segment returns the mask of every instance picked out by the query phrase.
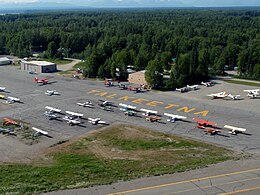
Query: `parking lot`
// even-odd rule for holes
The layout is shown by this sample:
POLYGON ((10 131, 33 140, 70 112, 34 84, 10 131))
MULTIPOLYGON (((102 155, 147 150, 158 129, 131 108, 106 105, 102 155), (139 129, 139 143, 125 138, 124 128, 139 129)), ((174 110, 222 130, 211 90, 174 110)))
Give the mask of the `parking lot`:
POLYGON ((156 130, 175 134, 217 144, 240 151, 244 151, 252 153, 259 153, 260 133, 260 99, 249 99, 243 91, 245 89, 254 89, 254 87, 250 87, 239 85, 229 84, 220 80, 212 87, 207 88, 203 86, 198 90, 185 93, 152 91, 141 93, 136 93, 126 90, 121 90, 117 87, 105 87, 103 82, 94 80, 80 80, 68 78, 53 74, 43 75, 36 75, 41 78, 44 77, 49 77, 50 84, 42 85, 32 82, 35 75, 31 75, 12 66, 0 67, 0 86, 5 87, 10 93, 3 94, 7 96, 19 97, 23 103, 17 103, 6 105, 4 100, 0 100, 0 117, 10 117, 24 121, 49 133, 52 138, 42 136, 37 144, 27 145, 22 142, 15 137, 0 135, 0 151, 2 155, 1 162, 28 162, 50 146, 58 142, 78 137, 98 127, 87 122, 88 117, 94 118, 98 117, 109 123, 129 123, 149 127, 156 130), (99 99, 112 101, 117 107, 121 102, 135 106, 139 109, 144 108, 152 110, 157 110, 161 116, 164 112, 175 114, 182 115, 187 117, 187 121, 178 121, 175 123, 167 123, 166 117, 162 117, 162 121, 151 123, 144 120, 138 112, 139 117, 131 117, 125 116, 116 106, 113 112, 108 112, 101 109, 98 105, 99 99), (220 135, 211 136, 206 134, 201 130, 196 128, 196 123, 191 119, 195 117, 216 122, 218 126, 223 128, 224 125, 229 125, 246 128, 248 134, 229 135, 227 130, 220 135), (45 106, 49 106, 61 109, 64 114, 66 110, 84 114, 82 126, 70 126, 61 118, 61 120, 49 120, 44 117, 45 106), (229 93, 242 95, 242 100, 212 100, 205 95, 219 92, 226 91, 229 93), (85 102, 90 101, 95 105, 95 109, 81 107, 76 104, 78 102, 85 102), (48 96, 43 93, 47 90, 56 90, 62 95, 58 96, 48 96))

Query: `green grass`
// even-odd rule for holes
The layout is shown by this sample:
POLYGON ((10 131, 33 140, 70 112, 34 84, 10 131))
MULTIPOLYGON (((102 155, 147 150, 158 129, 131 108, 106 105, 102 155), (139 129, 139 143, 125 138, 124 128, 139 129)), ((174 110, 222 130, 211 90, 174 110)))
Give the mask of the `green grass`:
POLYGON ((132 126, 116 125, 108 128, 102 131, 98 131, 89 135, 88 136, 70 144, 66 143, 64 148, 61 143, 58 144, 59 150, 52 146, 53 152, 45 157, 46 161, 39 159, 32 164, 26 165, 22 164, 4 165, 0 165, 0 194, 30 194, 58 190, 94 186, 92 185, 109 184, 121 180, 127 180, 147 176, 167 174, 193 169, 206 166, 210 164, 232 159, 234 159, 234 154, 230 151, 223 148, 204 143, 175 136, 156 132, 143 128, 137 128, 132 126))
POLYGON ((87 65, 86 64, 85 62, 81 62, 77 63, 74 67, 74 69, 78 68, 83 69, 85 69, 83 68, 87 65))
POLYGON ((247 85, 248 86, 260 87, 260 84, 258 83, 251 82, 249 81, 250 82, 246 81, 232 80, 226 80, 225 82, 233 84, 247 85))

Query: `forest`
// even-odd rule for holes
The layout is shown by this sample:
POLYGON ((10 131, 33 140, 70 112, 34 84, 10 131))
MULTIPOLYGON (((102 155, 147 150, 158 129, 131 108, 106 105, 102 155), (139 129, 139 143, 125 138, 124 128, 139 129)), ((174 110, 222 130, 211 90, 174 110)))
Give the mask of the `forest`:
POLYGON ((211 75, 223 75, 225 70, 237 68, 241 78, 260 80, 260 9, 243 9, 226 10, 212 9, 109 9, 77 11, 18 14, 0 15, 0 55, 10 54, 20 57, 28 57, 35 53, 41 53, 43 57, 51 59, 69 57, 85 60, 83 67, 85 77, 112 78, 122 80, 127 80, 127 70, 130 65, 135 71, 146 70, 145 76, 150 85, 154 88, 170 89, 188 84, 197 83, 207 78, 211 75), (168 75, 169 79, 164 79, 162 75, 168 75))

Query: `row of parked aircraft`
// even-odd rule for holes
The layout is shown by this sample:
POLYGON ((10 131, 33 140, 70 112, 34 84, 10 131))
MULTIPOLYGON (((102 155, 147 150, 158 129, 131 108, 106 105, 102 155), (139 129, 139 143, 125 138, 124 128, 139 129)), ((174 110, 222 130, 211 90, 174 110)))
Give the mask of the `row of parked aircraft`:
MULTIPOLYGON (((70 125, 78 125, 82 124, 81 119, 84 115, 83 114, 70 111, 65 111, 66 114, 65 115, 63 118, 63 120, 68 121, 66 122, 70 125)), ((61 110, 59 109, 48 106, 46 106, 45 109, 47 109, 44 113, 45 116, 50 120, 51 120, 55 119, 60 118, 60 114, 62 114, 61 110)), ((88 122, 94 125, 102 124, 104 125, 108 124, 104 121, 103 121, 99 118, 88 118, 88 122)))
MULTIPOLYGON (((182 93, 187 92, 193 90, 197 90, 199 89, 199 85, 190 85, 192 86, 188 85, 187 86, 180 88, 176 88, 175 90, 182 93)), ((210 87, 214 85, 213 84, 212 82, 203 82, 202 80, 201 85, 202 85, 206 87, 210 87)))
MULTIPOLYGON (((206 95, 208 96, 214 98, 212 99, 217 99, 217 98, 219 99, 230 98, 234 100, 239 100, 241 96, 242 95, 235 95, 229 94, 224 91, 222 92, 217 93, 213 94, 206 95)), ((243 91, 248 93, 247 96, 251 98, 260 98, 259 89, 255 89, 251 90, 245 90, 243 91)))
MULTIPOLYGON (((19 98, 10 96, 6 97, 5 95, 1 94, 0 95, 0 99, 2 99, 6 100, 6 103, 11 104, 12 104, 16 102, 21 103, 21 100, 19 98)), ((7 91, 5 87, 0 87, 0 92, 10 93, 11 92, 7 91)))

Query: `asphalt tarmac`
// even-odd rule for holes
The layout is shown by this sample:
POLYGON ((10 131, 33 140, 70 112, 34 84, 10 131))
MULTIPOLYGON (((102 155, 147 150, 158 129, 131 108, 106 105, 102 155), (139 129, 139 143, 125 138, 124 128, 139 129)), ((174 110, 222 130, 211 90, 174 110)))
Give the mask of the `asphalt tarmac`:
MULTIPOLYGON (((179 135, 223 146, 234 150, 247 152, 253 154, 259 154, 260 144, 260 99, 249 99, 243 91, 245 89, 254 89, 254 87, 250 87, 239 85, 229 84, 220 80, 212 87, 207 88, 201 85, 199 90, 184 93, 151 91, 143 93, 135 93, 131 91, 121 90, 117 87, 105 87, 103 82, 94 80, 77 80, 72 78, 68 78, 54 74, 31 75, 12 66, 4 66, 0 68, 0 86, 5 87, 10 92, 1 94, 20 98, 23 103, 16 103, 9 105, 0 111, 0 117, 12 117, 30 123, 34 126, 43 130, 48 131, 52 138, 42 136, 39 143, 32 145, 25 145, 13 137, 0 135, 0 153, 2 154, 1 161, 6 162, 18 161, 21 162, 29 162, 33 157, 57 142, 74 138, 86 133, 98 127, 94 126, 87 121, 88 116, 94 118, 98 117, 109 123, 125 123, 138 125, 148 127, 158 131, 179 135), (191 119, 195 117, 216 122, 218 127, 223 128, 225 124, 245 128, 247 129, 246 134, 230 135, 226 129, 219 135, 212 136, 206 134, 201 130, 196 128, 196 123, 191 119), (61 109, 64 114, 66 110, 84 114, 82 126, 70 126, 63 120, 61 115, 61 120, 48 120, 42 115, 45 110, 45 106, 49 106, 61 109), (144 108, 157 111, 162 117, 161 121, 152 123, 146 121, 141 117, 141 113, 138 113, 139 117, 127 117, 119 110, 118 103, 125 103, 135 106, 139 109, 144 108), (226 91, 235 95, 238 94, 242 95, 242 100, 235 101, 229 100, 212 100, 205 95, 218 92, 226 91), (163 116, 165 112, 184 116, 188 117, 186 121, 176 121, 176 123, 167 123, 167 117, 163 116), (101 109, 98 105, 100 99, 114 102, 113 112, 108 112, 101 109), (35 76, 41 78, 48 77, 51 84, 43 85, 32 82, 35 76), (95 108, 85 108, 79 106, 75 103, 89 101, 93 102, 95 108), (58 96, 48 96, 44 94, 46 90, 56 90, 62 95, 58 96)), ((228 192, 235 185, 241 183, 245 183, 243 188, 237 190, 256 188, 259 183, 259 179, 253 175, 259 175, 259 170, 249 171, 251 172, 234 174, 235 180, 227 176, 219 176, 212 178, 201 178, 195 181, 186 180, 181 183, 169 185, 165 188, 155 187, 158 191, 153 192, 149 191, 145 188, 137 188, 133 194, 174 194, 173 192, 185 194, 200 194, 205 191, 214 193, 228 192), (210 184, 211 179, 215 180, 213 185, 210 184), (221 192, 222 187, 226 189, 221 192)), ((0 100, 0 103, 5 104, 5 100, 0 100)), ((254 189, 253 193, 258 192, 254 189)), ((124 194, 128 194, 127 190, 124 194)))
MULTIPOLYGON (((98 117, 109 123, 129 123, 149 127, 163 132, 172 133, 213 143, 237 150, 253 153, 259 153, 260 144, 260 99, 248 99, 242 89, 253 89, 249 87, 231 84, 220 81, 214 86, 207 88, 203 86, 198 90, 185 93, 151 91, 143 93, 136 93, 126 90, 121 90, 117 87, 105 87, 102 81, 88 80, 80 80, 68 78, 53 74, 31 75, 12 66, 0 67, 0 86, 5 87, 11 93, 5 93, 6 96, 11 96, 20 98, 23 103, 16 103, 9 105, 10 109, 0 112, 0 117, 8 116, 28 122, 37 127, 49 132, 55 141, 60 141, 60 139, 68 139, 85 133, 96 127, 84 120, 90 117, 94 118, 98 117), (246 134, 230 135, 226 129, 219 135, 212 136, 206 134, 201 130, 196 128, 196 123, 191 119, 195 117, 216 122, 218 127, 223 128, 225 124, 245 128, 247 129, 246 134), (61 120, 48 120, 42 115, 45 110, 45 106, 49 106, 61 109, 64 114, 66 110, 84 114, 82 126, 70 126, 63 120, 61 115, 61 120), (138 113, 139 117, 129 117, 124 115, 119 109, 118 105, 121 102, 135 106, 139 109, 144 108, 157 111, 162 117, 161 121, 152 123, 146 121, 141 117, 141 113, 138 113), (205 95, 217 92, 229 89, 229 93, 238 93, 242 95, 244 99, 235 101, 231 100, 212 100, 205 95), (186 116, 187 120, 174 123, 167 123, 167 117, 163 116, 164 112, 186 116), (98 105, 99 99, 112 101, 115 106, 112 112, 108 112, 101 109, 98 105), (50 84, 42 85, 32 81, 35 76, 40 78, 48 76, 50 84), (76 102, 92 101, 95 107, 94 109, 77 106, 76 102), (58 96, 48 96, 43 93, 47 90, 56 90, 62 95, 58 96)), ((0 102, 5 103, 3 99, 0 102)))

